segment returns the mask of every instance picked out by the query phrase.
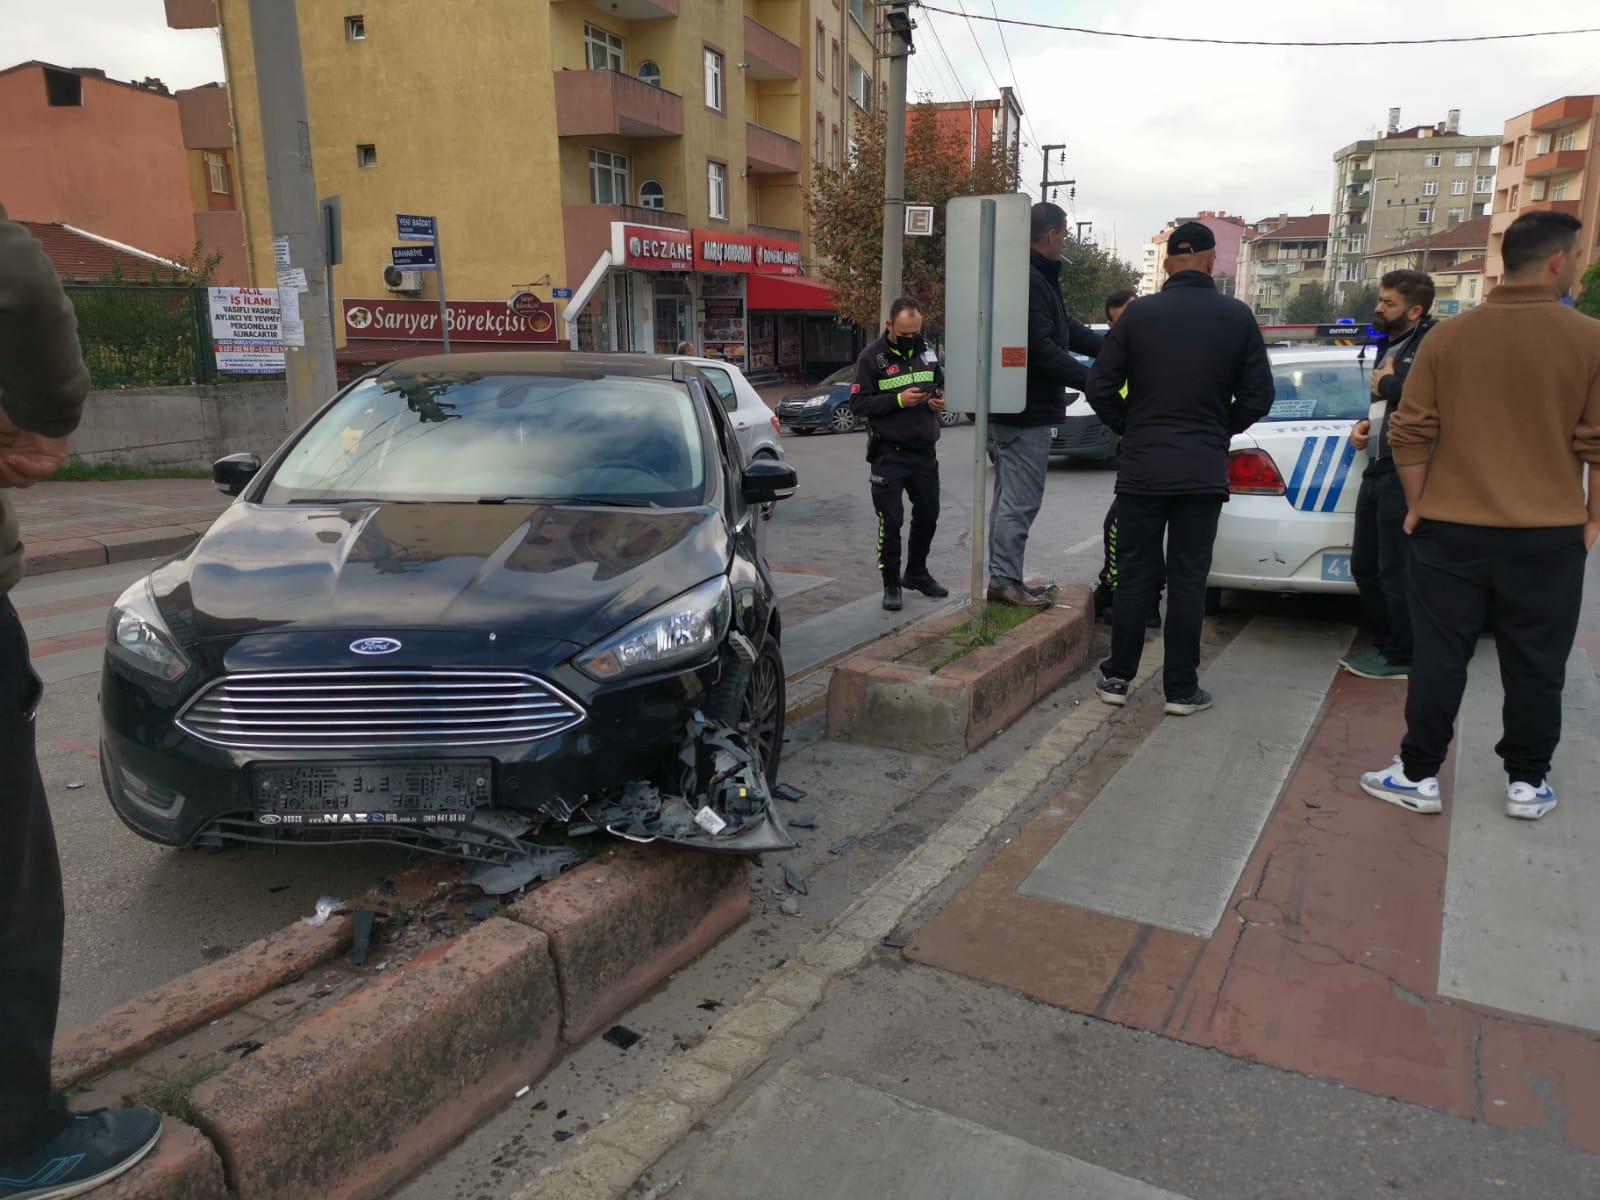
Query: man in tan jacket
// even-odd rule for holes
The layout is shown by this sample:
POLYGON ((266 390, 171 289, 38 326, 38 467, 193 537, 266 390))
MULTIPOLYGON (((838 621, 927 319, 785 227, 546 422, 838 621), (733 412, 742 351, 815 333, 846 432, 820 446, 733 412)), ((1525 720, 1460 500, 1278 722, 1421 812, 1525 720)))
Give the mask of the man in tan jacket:
POLYGON ((150 1150, 160 1135, 161 1117, 146 1107, 71 1114, 51 1084, 51 1053, 59 1000, 64 926, 62 879, 48 803, 37 765, 34 719, 42 688, 29 663, 28 641, 7 594, 23 573, 23 550, 6 489, 27 487, 51 477, 66 459, 68 434, 76 427, 89 382, 78 341, 75 312, 41 246, 0 210, 0 1087, 0 1197, 23 1196, 36 1200, 75 1196, 126 1171, 150 1150))
POLYGON ((1506 694, 1504 735, 1497 748, 1508 774, 1507 816, 1538 820, 1557 806, 1547 775, 1560 735, 1562 690, 1579 618, 1587 554, 1600 536, 1600 323, 1561 303, 1577 279, 1579 221, 1563 213, 1524 213, 1506 229, 1501 247, 1506 278, 1477 309, 1439 324, 1418 353, 1391 424, 1390 443, 1409 506, 1408 596, 1415 643, 1406 707, 1407 731, 1394 765, 1362 776, 1364 791, 1414 812, 1437 813, 1442 807, 1438 781, 1466 684, 1467 668, 1481 634, 1493 626, 1506 694))

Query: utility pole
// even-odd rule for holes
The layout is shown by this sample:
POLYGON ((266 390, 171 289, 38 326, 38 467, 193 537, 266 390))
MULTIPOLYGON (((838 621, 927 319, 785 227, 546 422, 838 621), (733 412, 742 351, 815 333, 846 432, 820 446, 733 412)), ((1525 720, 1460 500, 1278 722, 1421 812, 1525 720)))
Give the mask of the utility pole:
POLYGON ((902 289, 905 218, 905 175, 908 61, 912 51, 912 24, 909 3, 890 3, 885 12, 885 21, 890 37, 889 54, 889 91, 886 138, 886 172, 883 217, 883 248, 880 310, 880 326, 888 320, 890 308, 902 289))
POLYGON ((1083 231, 1086 227, 1092 228, 1092 221, 1077 221, 1076 226, 1077 231, 1076 240, 1081 243, 1084 242, 1083 231))
MULTIPOLYGON (((296 0, 249 0, 249 17, 255 64, 271 228, 280 278, 286 270, 303 270, 305 286, 297 296, 304 336, 301 345, 285 345, 287 408, 293 424, 299 424, 333 396, 337 386, 321 211, 315 186, 296 0), (287 245, 287 264, 283 263, 280 247, 287 245)), ((293 294, 280 288, 280 299, 293 294)))
POLYGON ((1050 160, 1052 152, 1062 151, 1064 160, 1065 144, 1040 145, 1043 162, 1039 196, 1041 201, 1051 201, 1050 189, 1065 186, 1072 188, 1071 195, 1075 197, 1075 179, 1050 179, 1050 160))

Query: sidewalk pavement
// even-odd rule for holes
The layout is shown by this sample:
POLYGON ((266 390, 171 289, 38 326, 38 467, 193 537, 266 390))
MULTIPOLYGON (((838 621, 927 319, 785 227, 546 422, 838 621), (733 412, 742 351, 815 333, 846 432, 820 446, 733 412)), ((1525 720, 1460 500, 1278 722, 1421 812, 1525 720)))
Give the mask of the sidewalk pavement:
POLYGON ((27 571, 30 576, 167 555, 182 549, 203 532, 230 503, 208 479, 154 479, 98 482, 48 482, 10 493, 24 531, 27 571))

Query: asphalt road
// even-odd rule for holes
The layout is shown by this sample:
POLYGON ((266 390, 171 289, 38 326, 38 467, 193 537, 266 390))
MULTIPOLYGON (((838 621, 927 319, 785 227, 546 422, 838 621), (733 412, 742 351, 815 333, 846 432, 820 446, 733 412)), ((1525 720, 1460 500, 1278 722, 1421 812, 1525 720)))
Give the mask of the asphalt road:
MULTIPOLYGON (((352 849, 316 851, 239 846, 221 850, 175 850, 145 842, 121 825, 104 798, 96 759, 100 642, 107 606, 118 593, 154 565, 153 561, 53 574, 25 581, 13 595, 33 643, 37 666, 49 684, 39 718, 40 759, 60 843, 67 894, 68 928, 61 1021, 74 1024, 312 912, 319 897, 356 895, 409 860, 398 852, 352 849)), ((785 437, 785 450, 801 476, 801 491, 780 505, 766 532, 769 561, 804 586, 783 602, 787 628, 811 621, 812 641, 826 646, 834 622, 841 651, 859 638, 860 619, 848 623, 840 607, 870 597, 880 585, 874 568, 876 523, 867 495, 864 435, 785 437)), ((1099 570, 1099 529, 1114 477, 1103 468, 1054 467, 1029 558, 1030 574, 1065 581, 1090 578, 1099 570)), ((974 437, 970 425, 949 431, 941 445, 944 500, 931 566, 956 592, 964 589, 969 569, 974 437)), ((910 597, 906 617, 928 601, 910 597)))

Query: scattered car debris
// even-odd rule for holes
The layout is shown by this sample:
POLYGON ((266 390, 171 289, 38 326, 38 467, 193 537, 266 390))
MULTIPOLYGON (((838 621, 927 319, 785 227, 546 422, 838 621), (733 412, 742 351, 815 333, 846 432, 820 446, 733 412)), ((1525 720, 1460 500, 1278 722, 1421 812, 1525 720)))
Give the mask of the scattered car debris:
POLYGON ((398 892, 398 886, 392 878, 385 877, 378 884, 376 889, 381 896, 390 897, 395 896, 398 892))
POLYGON ((548 1101, 541 1099, 532 1106, 533 1111, 546 1111, 548 1108, 548 1101))
POLYGON ((262 1048, 263 1042, 249 1040, 240 1040, 224 1047, 224 1052, 240 1052, 241 1058, 249 1055, 262 1048))
POLYGON ((802 895, 809 895, 809 886, 806 880, 787 864, 784 868, 785 882, 791 890, 802 895))
POLYGON ((274 894, 280 893, 289 889, 291 885, 286 884, 282 885, 275 885, 268 888, 269 893, 274 894))
POLYGON ((74 782, 69 782, 65 785, 68 790, 82 790, 87 785, 82 781, 72 781, 74 782))
POLYGON ((514 1099, 520 1099, 531 1091, 531 1084, 529 1085, 525 1085, 514 1094, 514 1099))
POLYGON ((839 855, 843 853, 859 840, 858 835, 849 835, 830 844, 828 848, 830 854, 835 855, 839 855))
POLYGON ((642 1035, 621 1025, 617 1025, 612 1027, 602 1035, 604 1040, 624 1051, 628 1050, 642 1040, 642 1035))
POLYGON ((775 794, 781 799, 792 802, 798 802, 806 797, 808 793, 804 790, 785 783, 778 786, 775 794))
POLYGON ((910 938, 898 930, 885 936, 882 940, 882 944, 886 947, 894 949, 903 949, 909 944, 910 938))
POLYGON ((556 1120, 564 1120, 569 1114, 569 1110, 563 1109, 556 1114, 556 1120))
POLYGON ((353 914, 352 964, 359 967, 365 965, 370 947, 375 921, 375 913, 370 910, 359 910, 353 914))
POLYGON ((556 1130, 553 1135, 555 1141, 563 1142, 574 1136, 573 1131, 561 1130, 556 1130))
POLYGON ((328 920, 339 907, 341 901, 330 897, 323 897, 317 901, 313 915, 302 920, 304 924, 315 927, 319 927, 326 924, 328 920))
POLYGON ((801 916, 801 909, 798 901, 792 897, 786 897, 780 904, 780 912, 787 916, 796 917, 801 916))
POLYGON ((792 827, 806 829, 815 829, 819 825, 816 817, 810 814, 791 817, 787 823, 792 827))
POLYGON ((707 1000, 696 1006, 700 1009, 709 1012, 715 1012, 723 1006, 721 1001, 715 1000, 707 1000))
POLYGON ((493 901, 484 899, 467 906, 466 911, 467 915, 477 921, 484 921, 493 915, 495 905, 493 901))

